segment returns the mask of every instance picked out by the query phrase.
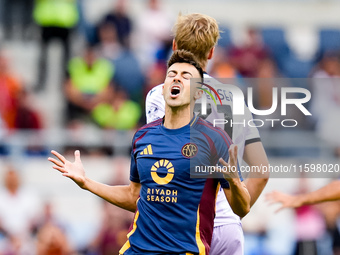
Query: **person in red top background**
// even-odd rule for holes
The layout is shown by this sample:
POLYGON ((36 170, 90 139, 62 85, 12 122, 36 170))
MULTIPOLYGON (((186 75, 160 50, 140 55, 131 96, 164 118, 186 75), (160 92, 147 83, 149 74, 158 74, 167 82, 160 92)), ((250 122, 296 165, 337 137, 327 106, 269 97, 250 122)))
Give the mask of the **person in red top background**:
POLYGON ((22 90, 22 86, 19 81, 19 80, 15 75, 10 72, 9 67, 8 60, 4 52, 0 50, 0 113, 3 119, 6 126, 10 129, 15 128, 15 122, 18 105, 18 96, 22 90))

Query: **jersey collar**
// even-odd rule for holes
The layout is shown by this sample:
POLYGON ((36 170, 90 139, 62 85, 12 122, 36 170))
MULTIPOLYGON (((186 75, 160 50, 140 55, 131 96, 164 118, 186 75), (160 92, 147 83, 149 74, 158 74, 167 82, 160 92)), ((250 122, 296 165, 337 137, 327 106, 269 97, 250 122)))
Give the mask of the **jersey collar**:
POLYGON ((162 124, 160 126, 161 131, 169 135, 173 135, 180 134, 186 132, 190 132, 190 128, 194 126, 198 119, 198 114, 197 116, 194 112, 194 115, 190 122, 186 125, 180 128, 176 129, 169 129, 165 127, 164 126, 164 116, 163 119, 162 124))

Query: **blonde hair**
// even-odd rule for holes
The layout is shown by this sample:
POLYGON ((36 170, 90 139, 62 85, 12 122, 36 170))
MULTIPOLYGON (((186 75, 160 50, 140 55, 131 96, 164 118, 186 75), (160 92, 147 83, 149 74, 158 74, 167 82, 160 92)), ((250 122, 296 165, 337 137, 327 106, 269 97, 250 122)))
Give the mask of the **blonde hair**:
POLYGON ((206 15, 197 13, 190 14, 184 15, 179 14, 177 21, 173 28, 175 42, 177 46, 177 49, 183 49, 192 52, 197 58, 199 63, 202 67, 206 66, 208 55, 210 51, 216 44, 219 38, 219 33, 220 33, 217 22, 214 18, 206 15))

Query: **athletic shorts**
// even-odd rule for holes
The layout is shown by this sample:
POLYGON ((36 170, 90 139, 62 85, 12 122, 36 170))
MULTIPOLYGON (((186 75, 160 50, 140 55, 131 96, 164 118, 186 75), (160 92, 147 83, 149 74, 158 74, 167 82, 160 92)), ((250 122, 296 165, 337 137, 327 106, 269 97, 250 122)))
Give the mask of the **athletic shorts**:
POLYGON ((241 223, 236 223, 234 224, 230 224, 214 227, 211 245, 210 251, 210 255, 244 255, 244 237, 241 223))

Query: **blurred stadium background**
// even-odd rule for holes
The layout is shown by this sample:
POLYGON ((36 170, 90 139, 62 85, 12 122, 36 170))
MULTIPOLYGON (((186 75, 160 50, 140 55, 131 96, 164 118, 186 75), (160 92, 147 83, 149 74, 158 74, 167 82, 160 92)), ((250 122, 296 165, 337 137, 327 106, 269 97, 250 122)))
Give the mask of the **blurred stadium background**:
MULTIPOLYGON (((115 254, 124 241, 132 214, 108 205, 96 197, 81 190, 52 169, 47 160, 51 149, 59 150, 72 160, 74 148, 80 148, 87 174, 96 180, 111 184, 125 184, 129 177, 129 149, 134 130, 145 123, 144 104, 145 96, 149 89, 163 81, 166 60, 171 51, 171 29, 179 12, 184 14, 198 12, 212 16, 219 22, 222 32, 215 58, 209 63, 208 72, 221 77, 258 78, 268 81, 272 78, 296 78, 299 85, 312 91, 312 100, 308 107, 313 113, 312 120, 293 115, 302 124, 295 128, 259 128, 271 164, 303 164, 310 161, 340 163, 340 145, 338 131, 333 130, 340 125, 340 86, 339 82, 340 72, 340 2, 336 0, 214 0, 210 1, 194 0, 151 1, 125 0, 90 0, 68 1, 75 6, 50 8, 47 13, 56 19, 50 21, 38 7, 44 1, 24 0, 0 0, 0 189, 0 254, 51 254, 43 251, 47 246, 62 254, 67 242, 72 254, 115 254), (103 72, 89 73, 85 66, 92 62, 103 72), (67 17, 57 17, 66 10, 70 11, 67 17), (320 81, 330 83, 320 89, 320 81), (14 169, 19 175, 19 185, 15 174, 14 169), (329 124, 323 127, 321 120, 329 124), (313 110, 316 104, 320 111, 313 110), (9 196, 9 191, 17 195, 9 196), (55 241, 50 243, 49 236, 55 241)), ((243 221, 245 236, 245 255, 339 254, 340 242, 338 217, 340 204, 335 202, 294 210, 284 210, 276 214, 277 205, 265 203, 265 194, 274 189, 290 193, 294 193, 317 189, 338 176, 334 174, 325 178, 274 178, 270 180, 261 197, 243 221)), ((262 96, 257 99, 256 106, 266 108, 273 84, 258 88, 262 96)))

